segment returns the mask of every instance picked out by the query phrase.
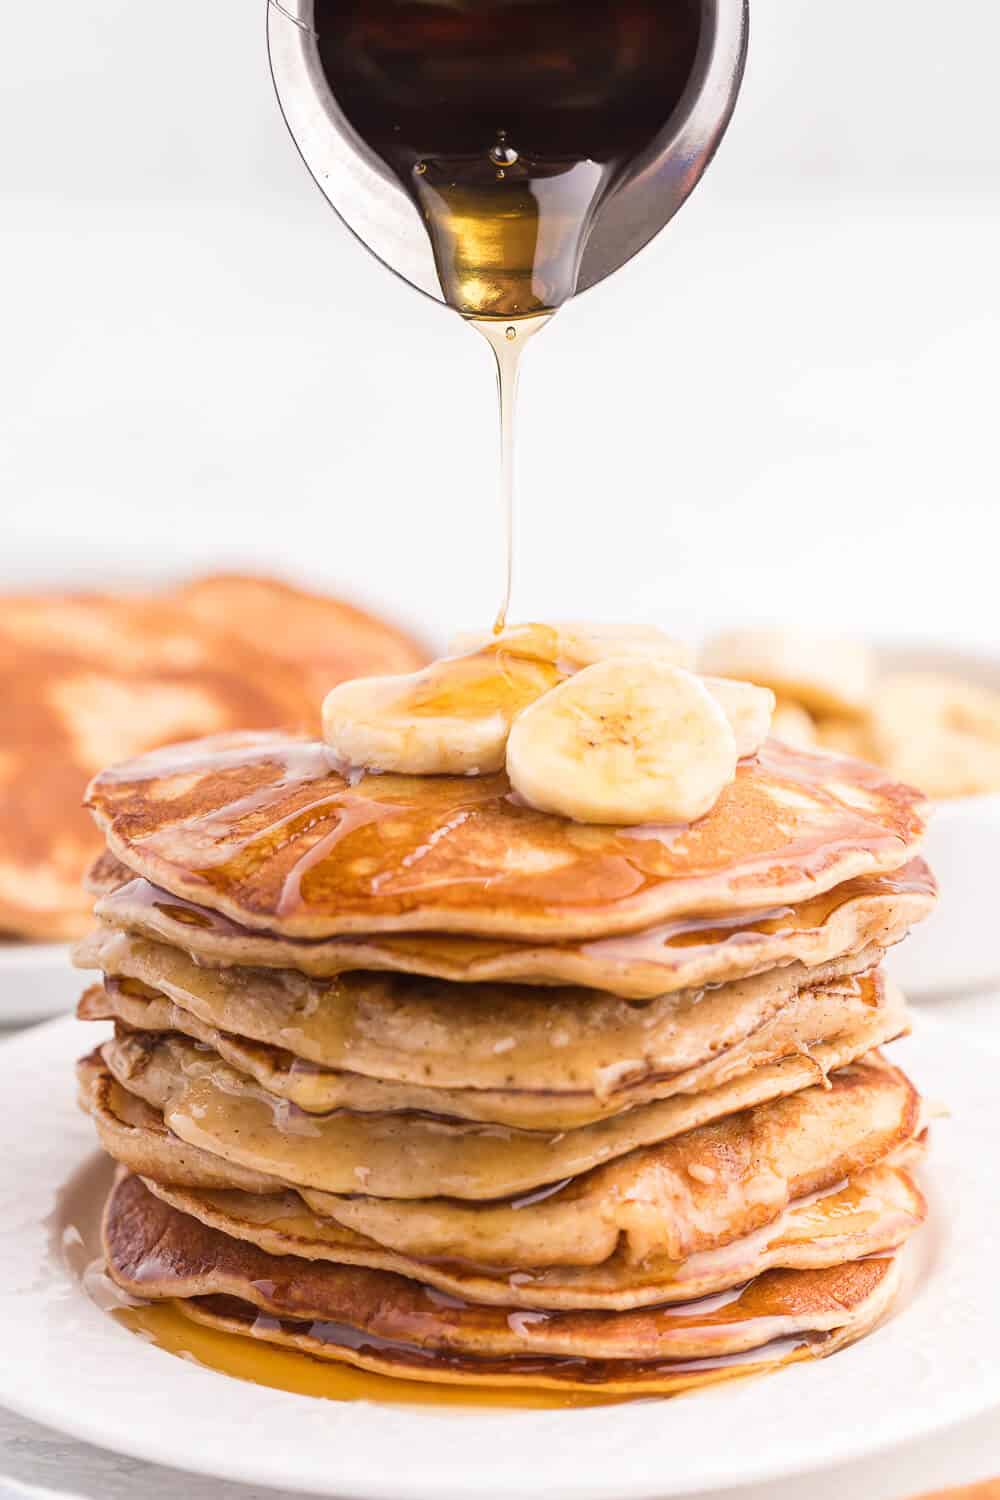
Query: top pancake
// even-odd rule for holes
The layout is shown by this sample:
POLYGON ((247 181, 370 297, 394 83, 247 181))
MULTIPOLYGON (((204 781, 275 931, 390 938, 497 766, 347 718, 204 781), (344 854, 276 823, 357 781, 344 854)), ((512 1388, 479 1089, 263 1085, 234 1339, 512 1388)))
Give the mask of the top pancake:
POLYGON ((624 828, 576 824, 520 805, 503 774, 473 777, 342 776, 331 767, 325 746, 278 734, 246 734, 171 747, 99 774, 88 789, 88 801, 114 853, 129 868, 177 896, 198 902, 252 928, 314 938, 350 932, 437 931, 552 940, 632 932, 677 915, 747 910, 797 902, 858 875, 895 870, 912 857, 924 829, 924 798, 868 765, 768 742, 757 757, 744 761, 708 816, 689 826, 624 828))

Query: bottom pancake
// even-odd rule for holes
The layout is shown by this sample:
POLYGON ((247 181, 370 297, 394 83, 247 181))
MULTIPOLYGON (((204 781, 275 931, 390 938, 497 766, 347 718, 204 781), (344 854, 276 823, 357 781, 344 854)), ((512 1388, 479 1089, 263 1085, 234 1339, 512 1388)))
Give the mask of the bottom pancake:
POLYGON ((190 1315, 233 1321, 256 1336, 376 1370, 423 1379, 455 1379, 475 1383, 552 1384, 620 1390, 673 1388, 677 1381, 723 1368, 728 1361, 760 1350, 765 1364, 792 1354, 825 1352, 867 1330, 888 1306, 898 1281, 895 1257, 876 1257, 818 1271, 769 1271, 734 1292, 681 1305, 620 1313, 583 1312, 529 1313, 469 1303, 392 1273, 270 1255, 244 1242, 233 1241, 153 1197, 138 1179, 124 1176, 114 1187, 106 1209, 104 1234, 108 1273, 120 1288, 135 1296, 183 1301, 190 1315))
POLYGON ((263 1317, 251 1306, 221 1299, 176 1300, 175 1307, 188 1318, 207 1327, 260 1340, 272 1345, 400 1380, 455 1386, 599 1393, 610 1398, 673 1396, 730 1380, 774 1373, 786 1366, 810 1359, 824 1358, 867 1334, 881 1319, 895 1294, 896 1268, 888 1261, 889 1272, 868 1304, 855 1309, 852 1320, 833 1332, 786 1339, 748 1354, 689 1361, 601 1361, 578 1358, 558 1360, 490 1360, 428 1354, 419 1348, 366 1339, 354 1343, 338 1341, 348 1331, 330 1324, 321 1326, 263 1317))

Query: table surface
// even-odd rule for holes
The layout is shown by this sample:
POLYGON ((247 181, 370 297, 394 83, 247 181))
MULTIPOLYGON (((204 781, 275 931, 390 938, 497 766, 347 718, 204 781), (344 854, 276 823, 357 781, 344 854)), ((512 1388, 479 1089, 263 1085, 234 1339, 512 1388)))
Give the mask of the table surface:
MULTIPOLYGON (((177 1500, 182 1493, 184 1500, 292 1500, 289 1494, 190 1476, 109 1453, 65 1437, 0 1409, 0 1500, 44 1496, 72 1497, 76 1500, 177 1500)), ((1000 1475, 1000 1421, 995 1411, 925 1441, 912 1443, 880 1457, 832 1469, 808 1478, 808 1500, 905 1500, 926 1491, 1000 1475)), ((920 1008, 946 1022, 974 1031, 981 1044, 986 1039, 1000 1048, 1000 997, 999 993, 970 995, 923 1003, 920 1008)), ((715 1494, 718 1500, 803 1500, 802 1477, 715 1494)))

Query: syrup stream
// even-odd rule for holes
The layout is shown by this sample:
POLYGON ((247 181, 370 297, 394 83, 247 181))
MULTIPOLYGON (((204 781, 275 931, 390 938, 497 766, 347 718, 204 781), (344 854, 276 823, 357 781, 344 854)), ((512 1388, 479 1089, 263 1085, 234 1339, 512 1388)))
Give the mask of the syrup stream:
POLYGON ((506 569, 502 602, 494 623, 494 632, 499 635, 505 627, 511 604, 513 569, 514 446, 516 407, 522 353, 531 338, 548 324, 553 314, 548 313, 511 322, 501 319, 470 319, 466 320, 488 341, 495 357, 499 407, 500 462, 499 493, 506 548, 506 569))

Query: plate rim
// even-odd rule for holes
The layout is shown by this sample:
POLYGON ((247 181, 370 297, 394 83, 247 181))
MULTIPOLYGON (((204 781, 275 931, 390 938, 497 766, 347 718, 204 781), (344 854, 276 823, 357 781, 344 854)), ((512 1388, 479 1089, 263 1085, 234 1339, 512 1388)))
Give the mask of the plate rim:
POLYGON ((0 940, 0 984, 3 988, 0 1000, 0 1039, 8 1033, 70 1014, 81 991, 85 986, 84 976, 73 965, 71 957, 73 942, 40 942, 12 939, 0 940))
POLYGON ((74 944, 70 941, 58 942, 41 942, 30 940, 6 939, 0 943, 0 972, 8 970, 46 968, 50 965, 70 966, 70 954, 74 944))
MULTIPOLYGON (((671 1434, 663 1435, 662 1412, 706 1413, 741 1414, 741 1408, 786 1412, 803 1394, 819 1394, 852 1359, 866 1389, 872 1388, 864 1369, 885 1365, 909 1323, 936 1338, 930 1293, 951 1281, 950 1295, 991 1260, 992 1225, 985 1200, 957 1191, 974 1176, 954 1123, 938 1133, 940 1171, 927 1173, 935 1197, 958 1206, 951 1220, 938 1226, 945 1240, 927 1284, 882 1330, 831 1360, 676 1400, 561 1411, 485 1411, 366 1403, 334 1404, 260 1389, 174 1359, 115 1326, 91 1302, 50 1243, 59 1189, 96 1151, 90 1122, 74 1112, 71 1060, 94 1044, 93 1027, 65 1017, 3 1042, 2 1052, 26 1065, 11 1070, 24 1101, 43 1117, 25 1125, 0 1163, 0 1199, 32 1204, 14 1228, 0 1227, 0 1303, 12 1332, 31 1340, 38 1334, 28 1312, 40 1314, 43 1330, 31 1379, 0 1361, 0 1404, 33 1420, 110 1451, 208 1477, 353 1500, 466 1500, 515 1492, 524 1500, 656 1500, 787 1478, 891 1450, 917 1436, 926 1437, 1000 1404, 1000 1370, 969 1358, 975 1348, 996 1348, 982 1328, 982 1309, 965 1300, 964 1321, 948 1303, 953 1342, 967 1330, 959 1380, 941 1380, 941 1361, 922 1351, 925 1394, 880 1411, 878 1422, 856 1420, 847 1430, 837 1418, 771 1446, 764 1440, 732 1456, 719 1442, 702 1466, 671 1473, 671 1434), (427 1472, 427 1455, 445 1436, 478 1454, 513 1422, 522 1438, 539 1437, 563 1454, 580 1451, 579 1471, 554 1483, 555 1468, 532 1485, 497 1468, 477 1487, 466 1472, 427 1472), (365 1427, 374 1411, 383 1454, 395 1425, 399 1441, 428 1440, 421 1461, 386 1470, 354 1458, 341 1473, 324 1467, 322 1450, 302 1462, 302 1444, 333 1440, 365 1427), (193 1434, 188 1422, 203 1389, 217 1421, 238 1417, 243 1442, 222 1443, 207 1429, 193 1434), (124 1394, 93 1360, 111 1349, 110 1338, 131 1341, 129 1363, 137 1374, 124 1394), (185 1435, 197 1448, 170 1441, 170 1424, 162 1421, 173 1387, 180 1399, 185 1435), (153 1374, 160 1420, 143 1428, 143 1365, 153 1374), (621 1469, 607 1469, 607 1452, 642 1435, 644 1447, 621 1469), (264 1417, 281 1422, 278 1441, 252 1446, 245 1439, 264 1417), (42 1243, 48 1260, 24 1284, 42 1243), (67 1385, 88 1395, 67 1410, 67 1385), (30 1090, 48 1070, 54 1088, 30 1090), (658 1462, 649 1471, 633 1461, 655 1454, 658 1462), (117 1392, 117 1405, 101 1400, 101 1387, 117 1392), (605 1457, 605 1472, 595 1471, 595 1452, 605 1457), (85 1387, 80 1370, 89 1364, 91 1383, 85 1387), (655 1424, 660 1434, 651 1447, 649 1428, 655 1424), (594 1431, 605 1435, 595 1449, 594 1431)), ((930 1074, 960 1075, 978 1148, 1000 1143, 1000 1119, 990 1115, 989 1054, 957 1026, 919 1015, 912 1040, 899 1044, 901 1061, 930 1074)), ((993 1312, 993 1336, 1000 1339, 1000 1298, 993 1312)), ((911 1363, 904 1339, 895 1354, 911 1363)))

